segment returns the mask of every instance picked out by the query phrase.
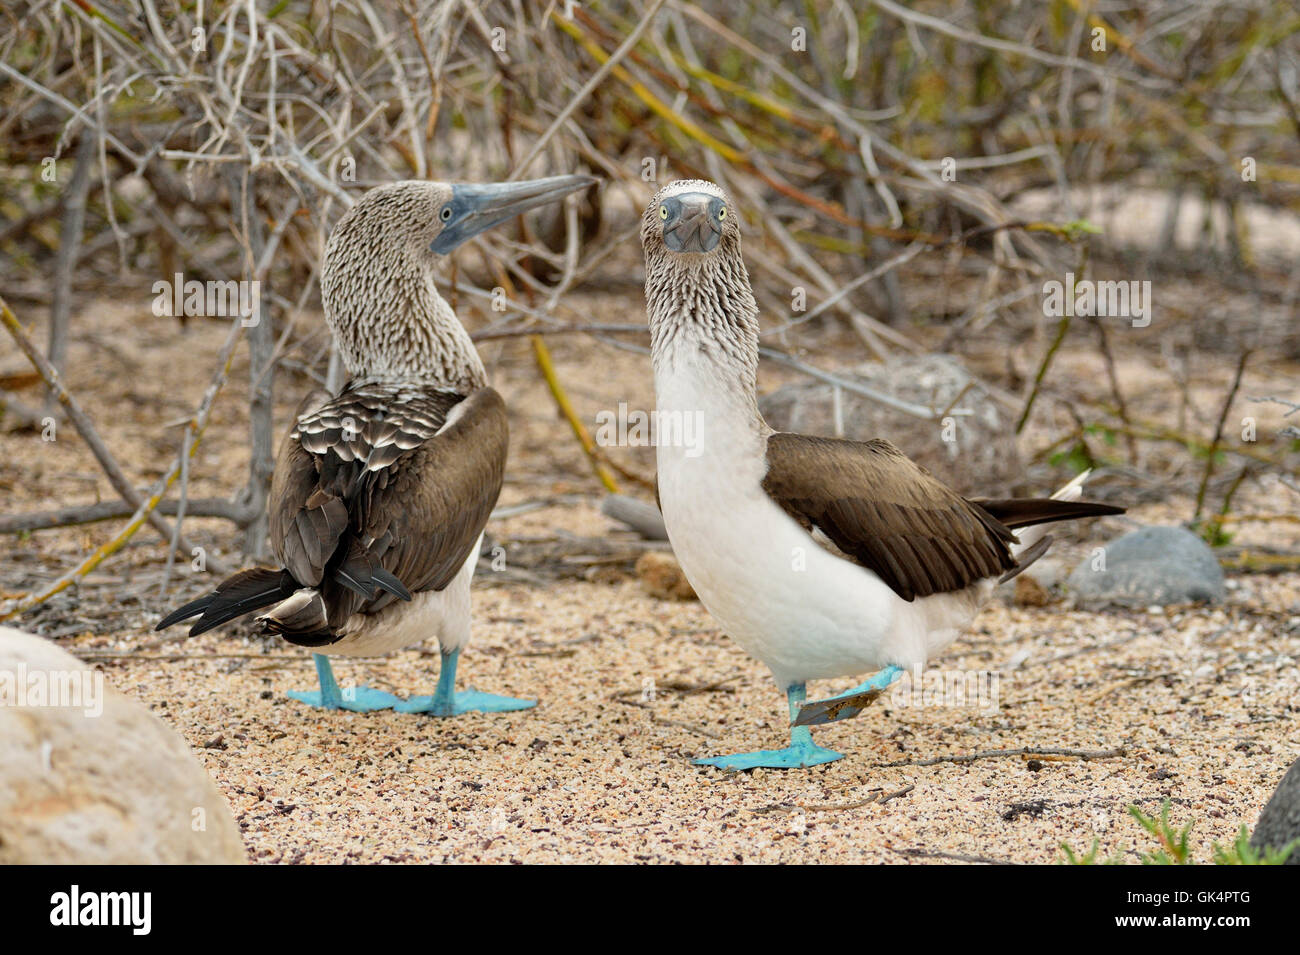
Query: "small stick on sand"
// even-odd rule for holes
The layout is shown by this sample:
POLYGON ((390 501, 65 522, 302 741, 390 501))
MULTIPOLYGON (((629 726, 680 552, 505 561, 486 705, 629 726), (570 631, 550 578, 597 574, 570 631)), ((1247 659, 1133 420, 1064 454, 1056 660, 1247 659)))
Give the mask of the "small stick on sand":
POLYGON ((915 761, 901 761, 875 764, 875 768, 891 768, 907 766, 927 766, 945 763, 967 763, 986 758, 1044 756, 1076 757, 1084 760, 1114 758, 1126 755, 1128 750, 1123 747, 1107 750, 1082 750, 1058 748, 1023 747, 1019 749, 983 751, 972 754, 950 755, 915 761))
POLYGON ((892 850, 904 856, 919 858, 937 858, 969 863, 996 865, 1016 865, 1021 864, 1012 861, 982 856, 916 848, 894 849, 892 850))
POLYGON ((1115 682, 1089 699, 1087 703, 1094 704, 1115 692, 1121 689, 1133 687, 1165 678, 1174 678, 1178 675, 1172 671, 1165 671, 1157 673, 1137 676, 1115 682))
POLYGON ((910 784, 898 790, 880 797, 878 801, 882 805, 891 800, 906 795, 915 789, 915 784, 910 784))
POLYGON ((823 804, 802 806, 790 803, 779 803, 748 810, 748 812, 759 815, 778 813, 788 814, 796 812, 832 812, 847 811, 864 807, 876 802, 880 796, 881 792, 875 792, 866 798, 855 802, 843 804, 823 804))

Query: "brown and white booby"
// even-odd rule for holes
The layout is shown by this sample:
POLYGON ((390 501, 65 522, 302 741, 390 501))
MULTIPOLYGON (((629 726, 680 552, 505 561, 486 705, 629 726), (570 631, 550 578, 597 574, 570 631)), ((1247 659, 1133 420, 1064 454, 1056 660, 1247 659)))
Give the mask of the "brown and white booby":
POLYGON ((965 629, 996 584, 1041 555, 1048 541, 1037 528, 1019 540, 1012 530, 1067 519, 1123 512, 1121 508, 1077 501, 1081 478, 1050 500, 967 500, 950 490, 885 440, 859 442, 773 432, 757 410, 758 310, 742 257, 739 224, 722 189, 708 181, 675 182, 658 192, 646 210, 641 233, 646 261, 646 290, 660 438, 657 449, 658 494, 670 542, 686 576, 704 605, 732 638, 769 667, 779 687, 787 692, 792 729, 788 748, 697 760, 701 764, 730 769, 807 767, 842 757, 813 743, 808 725, 854 716, 904 671, 921 668, 965 629), (838 697, 805 704, 806 681, 877 671, 876 677, 838 697), (691 434, 693 441, 664 440, 691 434))
POLYGON ((508 428, 504 400, 487 383, 484 366, 471 339, 435 286, 434 265, 469 237, 596 182, 589 176, 569 175, 522 182, 475 185, 408 180, 371 189, 340 221, 327 241, 321 275, 323 308, 350 379, 337 397, 319 389, 305 397, 278 454, 269 501, 271 546, 280 568, 243 570, 159 622, 158 630, 198 615, 190 634, 199 633, 259 609, 262 628, 295 644, 353 656, 384 653, 437 637, 443 658, 435 695, 403 700, 365 687, 340 691, 325 654, 315 656, 321 691, 290 694, 312 705, 361 711, 388 708, 447 716, 471 710, 500 711, 530 708, 535 702, 454 689, 458 655, 470 638, 470 585, 486 523, 501 489, 507 454, 508 428))

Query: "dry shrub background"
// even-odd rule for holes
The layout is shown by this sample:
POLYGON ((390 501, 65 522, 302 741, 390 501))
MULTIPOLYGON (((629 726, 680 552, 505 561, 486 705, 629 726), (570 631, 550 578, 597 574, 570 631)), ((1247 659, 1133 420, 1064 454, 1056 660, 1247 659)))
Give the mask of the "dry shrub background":
MULTIPOLYGON (((230 518, 243 529, 246 555, 262 554, 277 378, 330 380, 329 340, 316 315, 322 238, 361 189, 397 178, 496 179, 587 169, 605 180, 598 199, 481 240, 448 277, 456 308, 482 342, 526 336, 562 410, 566 399, 546 342, 585 332, 594 348, 641 349, 635 213, 658 180, 703 175, 730 190, 751 237, 746 248, 766 316, 767 357, 797 374, 876 398, 840 369, 941 350, 967 361, 1016 431, 1039 424, 1029 464, 1107 464, 1140 498, 1183 494, 1217 543, 1240 488, 1295 486, 1296 444, 1284 418, 1300 394, 1247 395, 1252 369, 1300 357, 1296 323, 1300 138, 1300 16, 1290 3, 1056 2, 1046 4, 742 3, 343 2, 65 2, 11 3, 0 16, 0 270, 15 329, 48 312, 45 355, 63 369, 75 296, 135 296, 159 278, 260 279, 264 320, 246 329, 236 320, 219 352, 192 357, 212 378, 175 458, 148 493, 111 481, 130 509, 176 546, 186 543, 165 491, 186 485, 189 461, 234 357, 248 344, 249 475, 241 496, 179 504, 182 514, 230 518), (1066 275, 1152 280, 1160 318, 1152 327, 1044 317, 1042 284, 1066 275), (1123 379, 1132 363, 1160 366, 1178 397, 1154 415, 1123 379), (1103 390, 1085 393, 1053 367, 1061 345, 1100 355, 1103 390), (1254 409, 1272 424, 1258 443, 1230 442, 1243 401, 1271 396, 1254 409), (613 288, 626 295, 626 319, 594 320, 581 295, 613 288), (1000 357, 1029 341, 1032 364, 1000 357)), ((0 384, 8 427, 38 427, 44 410, 29 373, 15 361, 0 384)), ((648 476, 584 440, 585 452, 606 488, 648 476)), ((79 508, 7 521, 18 532, 103 514, 79 508)), ((95 452, 111 478, 113 449, 101 441, 95 452)), ((911 408, 911 417, 937 420, 945 408, 911 408)), ((610 381, 605 407, 624 397, 610 381)), ((579 441, 585 423, 566 410, 579 441)))

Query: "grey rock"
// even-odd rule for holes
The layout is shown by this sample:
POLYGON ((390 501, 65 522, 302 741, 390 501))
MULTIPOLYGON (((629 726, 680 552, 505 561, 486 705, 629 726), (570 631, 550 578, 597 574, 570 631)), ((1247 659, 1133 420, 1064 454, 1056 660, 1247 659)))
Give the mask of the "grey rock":
POLYGON ((143 706, 106 686, 101 674, 46 639, 0 626, 0 864, 232 864, 246 862, 242 838, 225 800, 190 752, 183 739, 143 706))
POLYGON ((1150 526, 1128 533, 1106 545, 1104 551, 1104 569, 1094 570, 1095 555, 1089 555, 1073 570, 1067 584, 1077 605, 1087 608, 1114 606, 1139 608, 1198 602, 1218 603, 1224 601, 1226 590, 1222 569, 1209 546, 1188 529, 1174 526, 1150 526))
POLYGON ((648 502, 622 494, 609 494, 602 500, 601 513, 624 524, 641 535, 645 540, 666 541, 668 537, 663 518, 657 506, 648 502))
MULTIPOLYGON (((1294 840, 1300 839, 1300 760, 1297 760, 1284 776, 1273 795, 1263 809, 1250 841, 1252 847, 1258 850, 1267 848, 1282 849, 1294 840)), ((1300 845, 1287 858, 1286 865, 1300 865, 1300 845)))
POLYGON ((973 414, 952 418, 946 441, 943 421, 919 419, 863 396, 840 388, 843 434, 836 434, 833 385, 814 381, 789 385, 760 398, 760 410, 773 429, 862 441, 885 438, 945 483, 962 493, 997 497, 997 490, 1020 480, 1020 459, 1009 417, 993 397, 958 363, 945 355, 908 356, 884 365, 869 362, 842 376, 879 391, 941 412, 955 403, 973 414))

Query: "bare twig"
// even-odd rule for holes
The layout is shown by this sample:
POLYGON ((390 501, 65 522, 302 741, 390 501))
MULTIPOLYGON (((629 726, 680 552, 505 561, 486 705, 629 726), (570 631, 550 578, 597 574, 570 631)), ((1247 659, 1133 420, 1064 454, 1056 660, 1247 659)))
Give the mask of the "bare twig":
MULTIPOLYGON (((0 296, 0 319, 20 348, 43 378, 53 394, 64 408, 71 422, 94 455, 115 491, 129 504, 137 509, 170 547, 173 537, 172 526, 152 508, 145 509, 145 503, 125 474, 74 397, 67 391, 57 370, 33 346, 7 303, 0 296)), ((188 550, 192 545, 183 539, 178 540, 188 550)))
POLYGON ((617 698, 616 702, 641 709, 647 712, 653 722, 663 725, 676 727, 712 739, 719 739, 720 735, 712 731, 690 723, 660 716, 656 713, 651 705, 637 701, 617 698))
MULTIPOLYGON (((651 24, 664 0, 652 0, 635 28, 623 43, 602 65, 573 97, 548 128, 535 142, 523 159, 516 164, 509 178, 513 180, 523 175, 561 127, 565 124, 577 109, 617 66, 620 61, 634 48, 651 24)), ((560 9, 552 11, 552 16, 558 19, 564 16, 560 9)))
POLYGON ((1208 449, 1205 468, 1197 493, 1193 519, 1199 519, 1203 509, 1206 493, 1215 468, 1216 459, 1222 439, 1227 417, 1240 387, 1246 364, 1250 354, 1250 349, 1244 349, 1239 357, 1232 382, 1221 408, 1214 434, 1208 449))
MULTIPOLYGON (((88 129, 83 129, 77 146, 73 175, 65 194, 59 249, 53 281, 51 315, 47 356, 52 367, 62 374, 66 371, 66 356, 68 340, 68 329, 74 270, 83 234, 86 202, 89 190, 91 167, 95 158, 95 139, 88 129)), ((47 410, 51 410, 56 398, 52 393, 47 396, 47 410)))
MULTIPOLYGON (((44 589, 13 601, 0 615, 0 620, 10 619, 36 606, 75 583, 123 546, 155 511, 163 496, 176 478, 181 468, 179 460, 155 484, 150 494, 144 497, 128 524, 111 540, 88 556, 74 569, 44 589)), ((219 356, 219 366, 187 427, 194 439, 189 443, 189 455, 198 448, 201 436, 206 427, 215 398, 227 379, 235 348, 243 326, 241 317, 233 321, 219 356)), ((207 554, 204 565, 209 572, 223 574, 228 572, 223 563, 207 554)), ((11 333, 18 323, 0 297, 0 316, 8 327, 12 321, 11 333)), ((170 537, 164 533, 164 539, 170 543, 170 537)))
POLYGON ((1127 749, 1123 747, 1105 750, 1086 750, 1044 747, 1024 747, 1019 749, 986 751, 969 754, 943 756, 920 760, 908 760, 875 764, 880 768, 893 768, 905 766, 928 766, 946 763, 968 763, 983 759, 1011 757, 1055 756, 1080 758, 1084 760, 1117 758, 1127 754, 1127 749))
MULTIPOLYGON (((126 517, 133 513, 133 508, 121 501, 105 501, 93 504, 68 506, 48 511, 11 515, 0 515, 0 534, 32 532, 47 529, 81 525, 126 517)), ((237 503, 223 499, 194 499, 186 502, 186 512, 190 517, 226 519, 240 526, 247 524, 248 514, 237 503)), ((161 501, 156 509, 164 515, 173 516, 178 512, 180 505, 174 501, 161 501)))
POLYGON ((972 864, 1001 865, 1019 865, 1019 863, 1009 860, 986 856, 952 852, 944 850, 936 850, 921 848, 898 848, 890 847, 896 852, 907 857, 943 859, 972 864))

